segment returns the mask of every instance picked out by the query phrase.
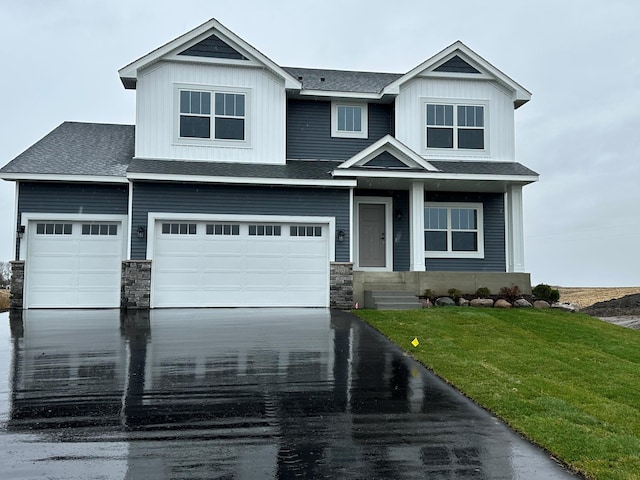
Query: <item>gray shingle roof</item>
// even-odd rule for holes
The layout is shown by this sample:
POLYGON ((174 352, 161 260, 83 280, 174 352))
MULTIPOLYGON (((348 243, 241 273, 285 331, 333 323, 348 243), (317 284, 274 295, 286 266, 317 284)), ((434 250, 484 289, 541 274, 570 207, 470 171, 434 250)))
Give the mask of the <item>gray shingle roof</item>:
POLYGON ((282 67, 283 69, 296 78, 302 83, 304 89, 314 90, 365 93, 380 93, 383 88, 402 76, 402 74, 390 73, 348 71, 321 69, 314 69, 291 67, 282 67))
POLYGON ((329 161, 288 160, 286 165, 235 164, 235 163, 179 161, 140 159, 133 159, 128 169, 129 173, 218 177, 262 178, 287 179, 332 180, 331 171, 343 162, 329 161))
POLYGON ((64 122, 50 133, 23 152, 1 169, 0 173, 79 175, 124 177, 129 163, 134 154, 134 135, 135 129, 133 125, 124 125, 64 122))
POLYGON ((485 174, 490 175, 523 176, 538 176, 536 172, 516 162, 469 161, 434 161, 430 160, 429 163, 440 170, 444 173, 481 175, 485 174))

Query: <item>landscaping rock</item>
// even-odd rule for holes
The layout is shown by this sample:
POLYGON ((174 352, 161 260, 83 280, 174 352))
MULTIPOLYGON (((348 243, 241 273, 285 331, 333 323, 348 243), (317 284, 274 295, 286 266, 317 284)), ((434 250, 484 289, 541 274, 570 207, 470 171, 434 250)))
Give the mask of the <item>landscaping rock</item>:
POLYGON ((499 299, 493 304, 494 308, 512 308, 512 307, 511 303, 504 299, 499 299))
POLYGON ((494 303, 495 302, 491 299, 487 299, 477 298, 470 301, 470 306, 475 307, 493 307, 494 303))
POLYGON ((430 300, 429 298, 421 298, 422 307, 425 308, 429 308, 433 307, 433 305, 430 300))
POLYGON ((436 298, 435 305, 438 306, 454 306, 456 305, 454 301, 454 300, 449 297, 441 297, 437 299, 436 298))
POLYGON ((568 312, 572 312, 572 313, 580 310, 579 306, 575 304, 562 302, 556 302, 550 307, 556 309, 560 309, 568 312))
POLYGON ((533 307, 539 309, 545 309, 550 308, 550 304, 547 302, 543 300, 538 300, 534 302, 533 307))
POLYGON ((519 298, 521 299, 517 299, 513 304, 513 307, 518 308, 530 308, 534 306, 530 303, 530 302, 523 298, 519 298))
POLYGON ((458 301, 458 305, 464 307, 469 306, 469 301, 466 299, 461 297, 458 301))

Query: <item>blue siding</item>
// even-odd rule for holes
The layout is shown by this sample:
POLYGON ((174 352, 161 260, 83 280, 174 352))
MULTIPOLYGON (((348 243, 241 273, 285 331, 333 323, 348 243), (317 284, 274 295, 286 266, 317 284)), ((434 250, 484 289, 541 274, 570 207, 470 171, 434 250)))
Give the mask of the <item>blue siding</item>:
POLYGON ((179 55, 202 57, 244 60, 248 60, 246 57, 215 35, 212 35, 178 54, 179 55))
POLYGON ((367 162, 366 165, 368 167, 372 167, 397 168, 407 168, 407 165, 388 152, 384 152, 367 162))
POLYGON ((483 204, 485 259, 442 259, 426 258, 426 271, 443 271, 492 272, 506 272, 504 201, 504 195, 499 193, 484 194, 478 193, 447 193, 425 192, 425 202, 470 202, 483 204))
MULTIPOLYGON (((19 186, 18 207, 18 226, 21 222, 22 213, 28 212, 39 213, 81 214, 109 214, 126 215, 128 207, 128 185, 120 185, 89 184, 69 183, 21 182, 19 186)), ((16 253, 18 259, 19 244, 16 253)))
POLYGON ((340 189, 263 187, 186 184, 135 183, 133 198, 132 259, 146 259, 146 239, 139 239, 135 233, 138 225, 148 226, 148 212, 167 212, 199 214, 275 215, 318 216, 336 217, 336 232, 343 230, 346 238, 341 242, 336 241, 336 262, 349 262, 349 190, 340 189))
POLYGON ((289 99, 287 106, 287 158, 296 159, 346 160, 389 133, 392 134, 392 105, 368 104, 368 139, 336 138, 331 137, 331 102, 324 101, 294 100, 289 99))

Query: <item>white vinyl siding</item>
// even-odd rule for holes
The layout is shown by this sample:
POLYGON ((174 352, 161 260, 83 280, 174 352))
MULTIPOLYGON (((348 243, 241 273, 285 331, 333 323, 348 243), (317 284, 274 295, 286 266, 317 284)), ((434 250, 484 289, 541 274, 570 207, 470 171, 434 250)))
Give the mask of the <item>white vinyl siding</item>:
POLYGON ((426 158, 460 160, 482 160, 515 161, 514 120, 514 109, 512 97, 504 88, 493 82, 482 80, 446 79, 419 77, 413 81, 402 86, 396 101, 395 115, 396 138, 403 143, 426 158), (485 145, 483 150, 465 149, 427 149, 426 144, 425 128, 426 124, 426 103, 460 105, 484 106, 485 145))
MULTIPOLYGON (((253 163, 285 164, 285 119, 286 101, 283 81, 258 68, 215 65, 217 66, 167 62, 151 67, 140 75, 136 91, 137 98, 136 141, 136 156, 144 158, 253 163), (246 95, 245 116, 245 141, 229 140, 216 142, 212 140, 203 141, 198 138, 179 138, 179 90, 218 92, 246 95)), ((212 117, 211 129, 213 134, 214 122, 212 117)))

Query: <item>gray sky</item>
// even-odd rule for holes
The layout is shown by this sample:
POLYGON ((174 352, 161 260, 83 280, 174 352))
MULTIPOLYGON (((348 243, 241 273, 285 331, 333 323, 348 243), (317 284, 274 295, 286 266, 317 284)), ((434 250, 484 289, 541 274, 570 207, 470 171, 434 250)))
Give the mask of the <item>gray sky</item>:
MULTIPOLYGON (((516 160, 540 173, 540 182, 524 188, 526 270, 532 273, 532 282, 569 286, 640 286, 640 109, 640 27, 640 3, 636 0, 522 0, 379 1, 195 0, 0 0, 0 41, 2 108, 0 115, 0 162, 2 166, 64 121, 134 124, 135 93, 123 89, 116 73, 119 68, 213 17, 280 65, 404 73, 458 39, 532 92, 534 99, 516 111, 516 160)), ((14 183, 0 181, 0 261, 12 258, 14 183)))

